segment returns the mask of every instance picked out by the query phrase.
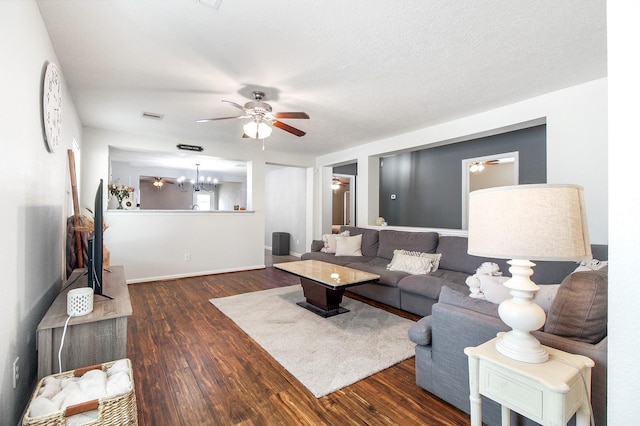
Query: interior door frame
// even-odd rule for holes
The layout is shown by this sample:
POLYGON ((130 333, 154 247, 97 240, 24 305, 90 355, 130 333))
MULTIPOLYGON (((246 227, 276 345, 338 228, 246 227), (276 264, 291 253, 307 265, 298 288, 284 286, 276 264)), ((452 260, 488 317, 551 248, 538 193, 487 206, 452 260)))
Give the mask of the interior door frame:
POLYGON ((462 192, 461 190, 462 198, 462 230, 468 230, 468 204, 470 183, 469 178, 471 172, 469 170, 470 165, 477 162, 484 162, 493 160, 497 160, 509 158, 514 158, 514 168, 513 185, 519 185, 519 151, 513 152, 501 153, 478 157, 465 159, 461 160, 462 165, 461 169, 462 175, 462 192))

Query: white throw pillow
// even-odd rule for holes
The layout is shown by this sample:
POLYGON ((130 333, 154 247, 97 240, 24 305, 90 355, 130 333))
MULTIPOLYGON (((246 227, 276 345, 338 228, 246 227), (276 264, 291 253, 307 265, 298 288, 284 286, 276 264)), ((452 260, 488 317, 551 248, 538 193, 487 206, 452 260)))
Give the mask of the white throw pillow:
POLYGON ((498 276, 484 275, 478 274, 476 276, 480 282, 480 292, 484 295, 484 299, 492 303, 498 304, 511 297, 509 293, 510 290, 503 285, 510 277, 498 276))
POLYGON ((340 236, 349 236, 350 232, 347 230, 339 234, 324 234, 323 237, 324 247, 319 251, 332 254, 336 253, 336 238, 340 236))
POLYGON ((555 298, 559 288, 560 284, 547 284, 543 285, 539 285, 539 289, 536 293, 534 297, 533 302, 537 304, 547 313, 548 313, 555 298))
MULTIPOLYGON (((510 289, 504 286, 504 282, 510 279, 510 277, 479 275, 477 277, 480 281, 480 290, 484 295, 484 299, 492 303, 499 304, 503 301, 511 298, 510 289)), ((546 284, 540 286, 532 301, 537 304, 547 313, 549 310, 557 292, 560 284, 546 284)))
POLYGON ((400 271, 412 274, 425 274, 431 271, 433 266, 433 262, 431 258, 424 256, 427 253, 412 252, 401 250, 394 250, 394 255, 392 261, 387 267, 388 270, 393 271, 400 271))
POLYGON ((335 256, 362 256, 361 247, 362 235, 361 234, 354 236, 340 236, 336 237, 336 247, 335 256))

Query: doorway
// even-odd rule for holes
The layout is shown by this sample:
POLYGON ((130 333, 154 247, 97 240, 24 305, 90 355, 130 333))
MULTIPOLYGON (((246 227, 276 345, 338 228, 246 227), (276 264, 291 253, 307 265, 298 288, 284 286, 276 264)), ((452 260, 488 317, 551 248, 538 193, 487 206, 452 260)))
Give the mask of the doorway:
POLYGON ((468 229, 468 203, 469 193, 476 190, 494 187, 515 185, 519 184, 519 152, 508 152, 487 156, 464 159, 462 161, 462 229, 468 229))
POLYGON ((340 226, 344 225, 349 226, 355 226, 355 176, 351 175, 337 174, 333 174, 332 179, 332 232, 336 233, 340 226))

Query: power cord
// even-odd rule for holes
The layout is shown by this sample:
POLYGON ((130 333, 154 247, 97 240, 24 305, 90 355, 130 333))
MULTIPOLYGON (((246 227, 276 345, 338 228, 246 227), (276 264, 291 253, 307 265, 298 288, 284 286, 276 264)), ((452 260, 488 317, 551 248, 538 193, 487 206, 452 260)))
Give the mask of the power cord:
POLYGON ((73 316, 69 315, 65 323, 62 336, 59 350, 58 354, 59 368, 59 373, 62 373, 61 360, 61 354, 64 343, 67 327, 69 322, 72 317, 73 316))
POLYGON ((549 357, 561 362, 574 368, 578 371, 582 381, 587 399, 590 417, 590 422, 591 426, 595 426, 595 420, 593 410, 591 403, 591 397, 590 399, 591 394, 589 391, 589 387, 586 382, 585 378, 581 371, 580 367, 572 362, 564 358, 550 354, 549 357))
POLYGON ((88 274, 86 273, 88 272, 83 272, 85 273, 79 274, 78 274, 73 280, 69 282, 63 287, 61 291, 63 291, 73 284, 74 283, 81 277, 88 274))

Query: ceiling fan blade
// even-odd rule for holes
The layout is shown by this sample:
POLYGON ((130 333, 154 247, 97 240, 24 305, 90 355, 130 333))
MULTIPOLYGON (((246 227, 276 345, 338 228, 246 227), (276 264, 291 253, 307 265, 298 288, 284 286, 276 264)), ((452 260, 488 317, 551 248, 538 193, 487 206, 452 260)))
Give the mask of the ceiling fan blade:
POLYGON ((226 100, 222 100, 222 102, 227 103, 235 107, 244 111, 245 111, 245 108, 241 105, 235 102, 226 100))
POLYGON ((251 138, 245 133, 243 133, 242 138, 251 138))
POLYGON ((277 118, 284 119, 308 119, 310 118, 307 113, 303 112, 280 112, 273 115, 277 118))
POLYGON ((307 133, 282 122, 275 120, 274 120, 272 124, 276 127, 280 128, 282 130, 286 131, 299 137, 303 136, 307 133))
POLYGON ((237 116, 221 117, 217 118, 199 119, 195 121, 197 122, 206 122, 222 120, 231 119, 235 119, 250 118, 250 116, 249 115, 246 115, 242 116, 237 116))

